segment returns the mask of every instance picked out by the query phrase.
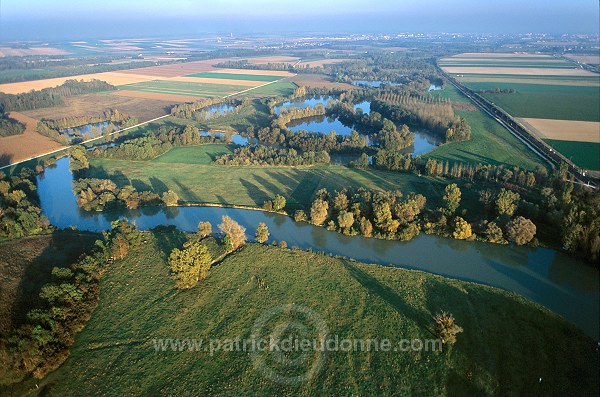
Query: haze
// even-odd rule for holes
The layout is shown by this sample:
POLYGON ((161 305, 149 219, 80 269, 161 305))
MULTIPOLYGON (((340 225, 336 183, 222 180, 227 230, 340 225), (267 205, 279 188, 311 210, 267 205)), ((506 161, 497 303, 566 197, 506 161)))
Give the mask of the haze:
POLYGON ((81 38, 174 35, 208 33, 245 33, 295 32, 368 33, 395 32, 517 33, 537 32, 542 33, 599 33, 599 5, 597 1, 581 0, 567 2, 558 0, 534 0, 526 3, 519 0, 484 2, 478 0, 424 1, 411 0, 394 2, 380 1, 335 0, 326 2, 313 0, 299 1, 284 1, 262 0, 250 2, 239 0, 198 1, 182 0, 151 2, 136 0, 125 2, 114 0, 98 2, 85 2, 66 0, 42 1, 2 0, 0 4, 0 40, 69 39, 81 38))

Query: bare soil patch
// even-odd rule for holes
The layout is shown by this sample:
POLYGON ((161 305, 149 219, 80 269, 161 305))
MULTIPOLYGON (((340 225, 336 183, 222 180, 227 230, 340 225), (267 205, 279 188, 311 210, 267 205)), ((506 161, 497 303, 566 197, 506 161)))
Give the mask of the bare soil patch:
POLYGON ((585 80, 574 80, 554 79, 550 77, 546 79, 524 78, 512 78, 504 76, 492 77, 487 76, 483 77, 470 76, 462 77, 458 78, 462 82, 485 82, 508 83, 536 84, 545 85, 554 85, 577 86, 600 86, 600 78, 595 81, 585 80))
POLYGON ((213 72, 233 74, 244 74, 259 75, 276 76, 280 76, 284 77, 293 76, 293 74, 285 71, 262 70, 240 69, 218 69, 213 72))
POLYGON ((9 116, 26 125, 26 128, 23 134, 4 137, 0 137, 0 165, 5 165, 29 159, 37 155, 46 153, 54 150, 59 149, 63 146, 47 137, 43 136, 36 132, 36 127, 38 120, 32 118, 24 114, 16 112, 11 112, 9 116))
POLYGON ((537 136, 543 139, 563 140, 568 141, 587 142, 600 143, 600 122, 573 121, 567 120, 539 119, 531 118, 519 118, 518 120, 537 136))

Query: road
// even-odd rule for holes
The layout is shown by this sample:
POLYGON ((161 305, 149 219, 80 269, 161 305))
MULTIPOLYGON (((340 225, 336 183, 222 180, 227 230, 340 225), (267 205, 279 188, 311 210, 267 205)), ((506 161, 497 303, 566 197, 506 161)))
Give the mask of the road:
POLYGON ((538 155, 554 166, 558 166, 562 162, 566 163, 568 167, 568 173, 572 175, 576 183, 591 187, 596 189, 599 181, 588 175, 586 171, 575 165, 572 161, 561 154, 531 133, 523 126, 505 111, 465 86, 448 74, 438 65, 438 68, 444 75, 459 91, 473 102, 478 108, 491 116, 538 155))

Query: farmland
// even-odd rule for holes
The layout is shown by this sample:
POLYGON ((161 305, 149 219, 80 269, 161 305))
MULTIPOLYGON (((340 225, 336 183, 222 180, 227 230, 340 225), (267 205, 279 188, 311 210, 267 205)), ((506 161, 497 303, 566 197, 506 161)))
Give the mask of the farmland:
POLYGON ((594 170, 600 169, 592 157, 599 157, 594 143, 598 143, 600 132, 600 75, 578 68, 572 63, 555 57, 526 54, 462 54, 453 57, 440 59, 439 65, 447 72, 471 89, 519 120, 533 134, 545 140, 564 155, 583 168, 594 170), (587 142, 591 144, 584 148, 581 142, 587 142))

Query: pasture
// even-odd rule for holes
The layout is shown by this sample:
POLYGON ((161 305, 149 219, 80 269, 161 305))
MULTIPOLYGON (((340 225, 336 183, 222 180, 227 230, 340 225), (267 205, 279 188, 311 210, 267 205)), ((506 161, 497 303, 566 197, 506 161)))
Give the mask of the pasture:
POLYGON ((217 84, 203 83, 185 82, 173 80, 154 80, 146 82, 121 86, 120 88, 129 91, 136 91, 172 95, 206 98, 211 97, 219 97, 234 94, 249 89, 245 86, 229 84, 217 84))
MULTIPOLYGON (((85 328, 78 334, 69 357, 64 364, 41 381, 30 380, 5 395, 27 395, 38 388, 48 395, 65 396, 143 395, 214 396, 353 395, 424 395, 493 395, 508 391, 529 390, 538 395, 597 395, 598 363, 593 341, 558 316, 514 294, 486 286, 449 279, 418 271, 364 264, 318 254, 250 243, 213 266, 207 279, 193 289, 176 291, 166 259, 174 248, 180 248, 187 236, 178 231, 143 232, 144 243, 132 248, 126 258, 110 264, 100 285, 101 293, 99 304, 85 328), (432 339, 432 316, 441 309, 450 311, 464 330, 453 347, 437 351, 359 350, 353 353, 335 349, 328 353, 322 368, 310 382, 277 383, 269 380, 255 368, 248 349, 221 348, 213 353, 207 347, 210 341, 247 340, 257 320, 281 305, 290 303, 308 308, 325 322, 329 334, 344 339, 387 339, 395 346, 402 339, 432 339), (155 349, 153 340, 159 338, 204 339, 203 350, 155 349), (524 368, 536 377, 524 375, 524 368)), ((266 330, 283 325, 304 327, 298 334, 314 338, 314 327, 302 317, 291 315, 269 319, 266 330)), ((302 374, 295 365, 289 369, 277 365, 276 358, 270 357, 269 366, 287 376, 302 374)), ((300 362, 300 371, 314 363, 314 355, 304 353, 300 362)), ((219 250, 219 244, 208 238, 207 246, 219 250)))

